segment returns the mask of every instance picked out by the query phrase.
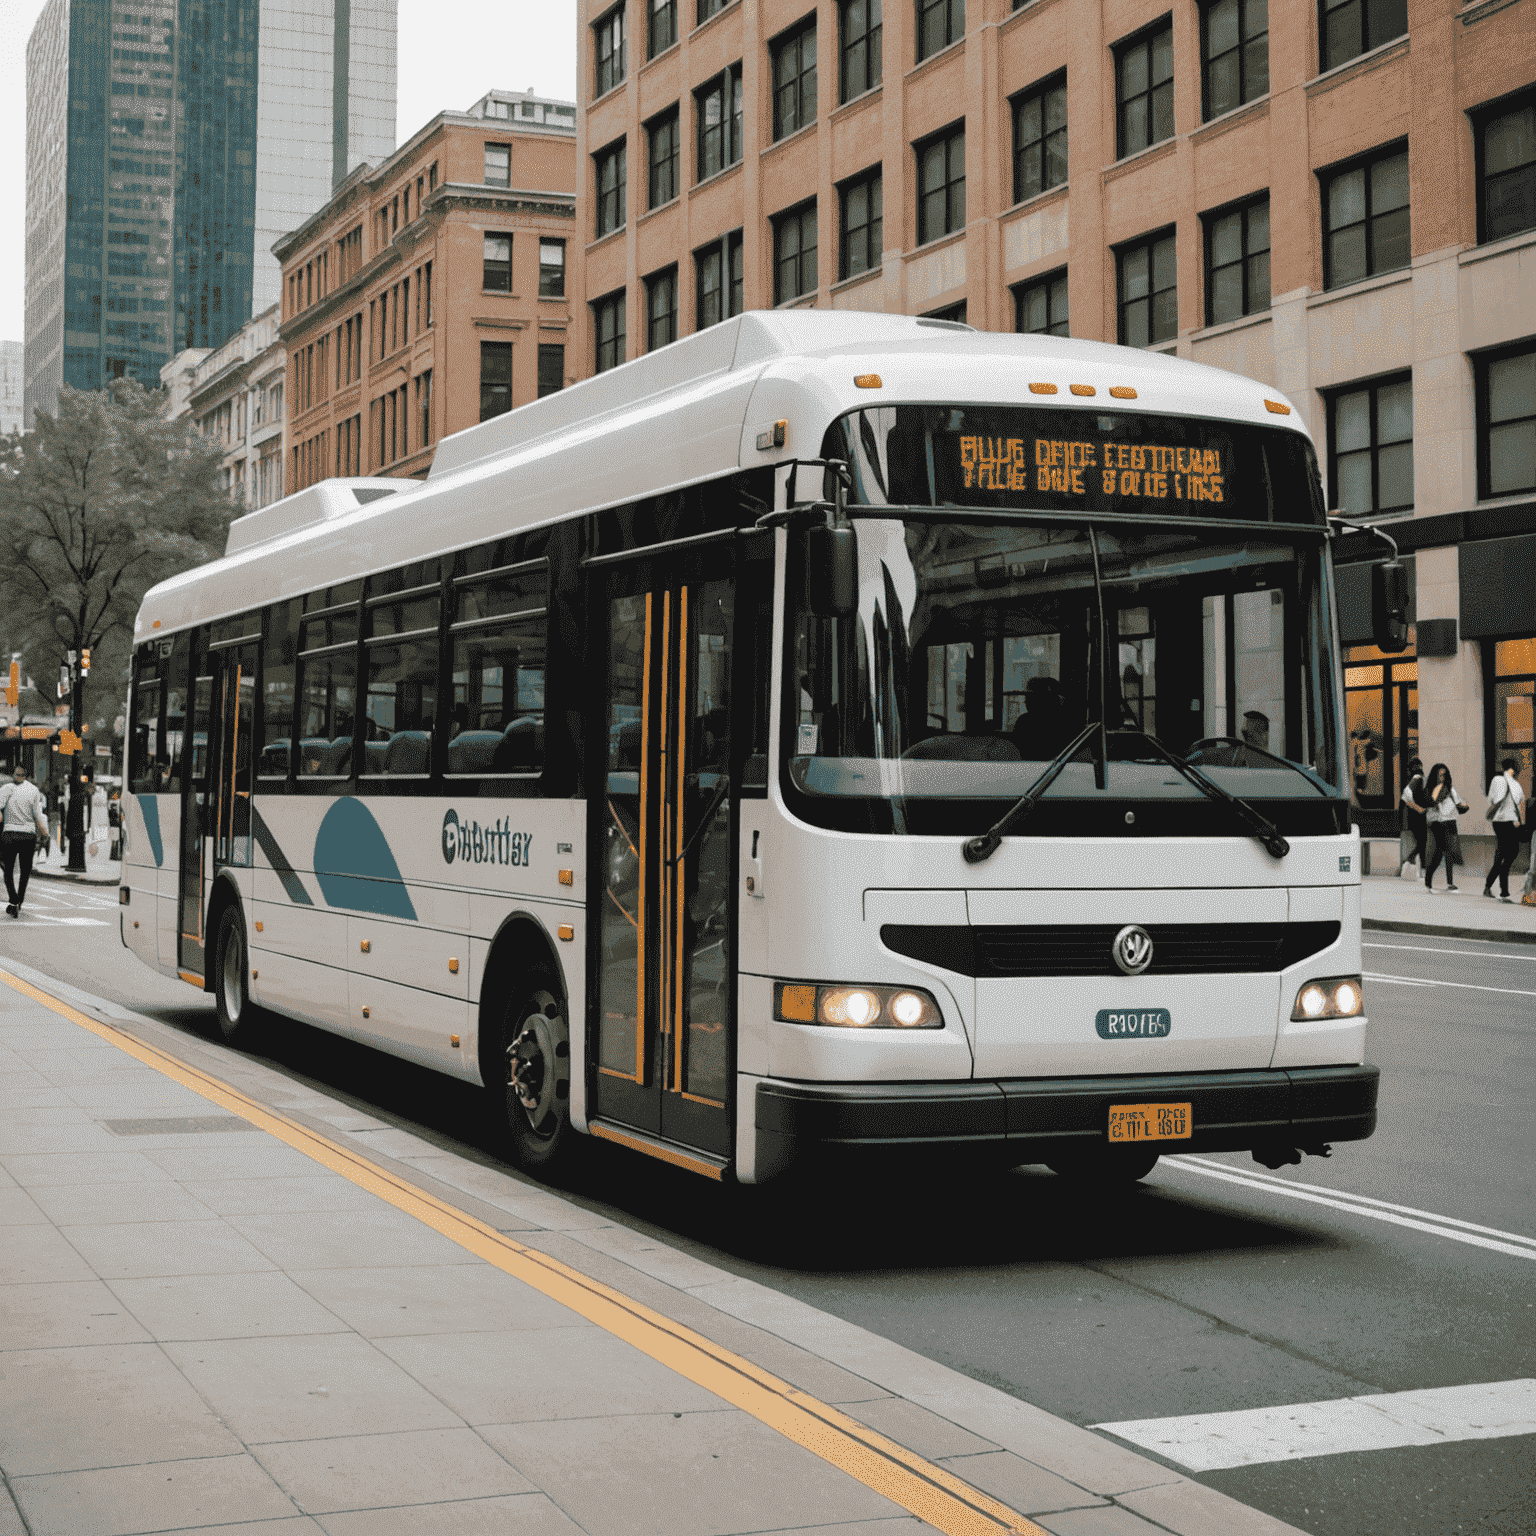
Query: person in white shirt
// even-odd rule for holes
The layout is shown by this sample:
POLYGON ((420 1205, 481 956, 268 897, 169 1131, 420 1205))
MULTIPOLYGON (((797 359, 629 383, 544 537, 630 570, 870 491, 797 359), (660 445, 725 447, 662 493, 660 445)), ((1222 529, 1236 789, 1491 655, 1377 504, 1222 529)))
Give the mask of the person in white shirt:
POLYGON ((1435 763, 1426 778, 1427 807, 1426 813, 1433 846, 1425 872, 1426 889, 1433 894, 1433 876, 1443 859, 1446 867, 1446 890, 1455 892, 1453 855, 1456 839, 1458 813, 1464 813, 1469 809, 1455 791, 1449 766, 1444 763, 1435 763))
POLYGON ((1406 828, 1415 841, 1413 851, 1406 862, 1407 866, 1416 863, 1421 872, 1425 866, 1427 853, 1427 824, 1423 800, 1427 800, 1421 760, 1414 756, 1409 763, 1409 778, 1401 791, 1400 800, 1404 813, 1406 828))
POLYGON ((1519 840, 1518 829, 1523 818, 1524 792, 1516 777, 1519 765, 1515 758, 1507 757, 1501 761, 1501 772, 1491 781, 1488 791, 1488 812, 1496 840, 1496 856, 1486 878, 1483 895, 1492 898, 1494 880, 1498 880, 1500 888, 1499 900, 1510 902, 1509 873, 1518 852, 1519 840))
POLYGON ((0 854, 7 897, 7 915, 18 918, 29 881, 33 857, 39 838, 46 839, 48 834, 44 795, 28 780, 28 770, 19 762, 13 770, 12 782, 0 788, 0 854), (14 877, 17 862, 21 865, 19 886, 14 877))

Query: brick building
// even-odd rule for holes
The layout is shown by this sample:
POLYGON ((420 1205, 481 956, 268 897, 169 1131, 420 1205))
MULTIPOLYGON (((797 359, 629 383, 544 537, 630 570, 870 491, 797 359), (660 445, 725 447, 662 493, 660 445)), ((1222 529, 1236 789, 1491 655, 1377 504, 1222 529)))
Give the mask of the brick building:
POLYGON ((465 113, 442 112, 378 167, 358 167, 311 220, 273 245, 282 267, 281 334, 288 365, 287 491, 336 475, 425 475, 440 437, 558 388, 578 376, 566 351, 571 318, 564 259, 575 219, 575 111, 572 103, 543 100, 528 93, 492 92, 465 113))
MULTIPOLYGON (((601 370, 743 308, 809 304, 939 315, 989 329, 1041 330, 1159 348, 1273 383, 1298 402, 1319 445, 1332 506, 1392 523, 1415 562, 1421 645, 1393 661, 1369 651, 1360 566, 1340 579, 1357 792, 1367 822, 1390 820, 1408 755, 1446 759, 1469 786, 1508 750, 1521 756, 1530 790, 1536 667, 1536 10, 1505 0, 1059 0, 581 0, 579 19, 580 250, 574 257, 581 367, 601 370)), ((1358 539, 1340 550, 1351 561, 1368 553, 1358 539)))

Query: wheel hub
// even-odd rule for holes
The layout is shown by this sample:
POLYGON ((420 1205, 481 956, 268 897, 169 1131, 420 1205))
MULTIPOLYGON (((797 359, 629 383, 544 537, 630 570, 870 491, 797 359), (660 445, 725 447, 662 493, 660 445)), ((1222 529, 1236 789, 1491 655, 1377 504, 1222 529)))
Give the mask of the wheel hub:
POLYGON ((534 998, 535 1011, 526 1016, 507 1046, 507 1091, 509 1112, 523 1114, 531 1128, 537 1133, 569 1091, 569 1048, 564 1020, 559 1015, 557 1002, 546 993, 534 998))

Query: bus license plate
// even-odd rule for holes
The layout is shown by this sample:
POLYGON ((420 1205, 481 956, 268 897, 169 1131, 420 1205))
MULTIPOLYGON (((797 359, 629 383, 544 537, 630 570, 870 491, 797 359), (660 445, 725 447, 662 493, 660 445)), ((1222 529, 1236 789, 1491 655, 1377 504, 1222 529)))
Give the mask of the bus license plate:
POLYGON ((1116 1144, 1189 1139, 1192 1135, 1192 1105, 1188 1103, 1142 1104, 1110 1105, 1107 1139, 1116 1144))

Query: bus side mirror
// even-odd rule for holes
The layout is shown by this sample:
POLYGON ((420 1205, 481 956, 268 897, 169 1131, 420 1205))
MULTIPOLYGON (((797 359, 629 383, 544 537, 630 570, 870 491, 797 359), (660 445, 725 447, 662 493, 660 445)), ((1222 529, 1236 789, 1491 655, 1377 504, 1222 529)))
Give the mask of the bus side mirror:
POLYGON ((823 617, 846 617, 856 612, 856 555, 854 535, 852 528, 817 525, 807 529, 805 535, 805 606, 810 613, 823 617))
POLYGON ((1395 559, 1374 564, 1371 569, 1371 611, 1373 641, 1384 652, 1399 653, 1407 646, 1409 589, 1406 569, 1395 559))

